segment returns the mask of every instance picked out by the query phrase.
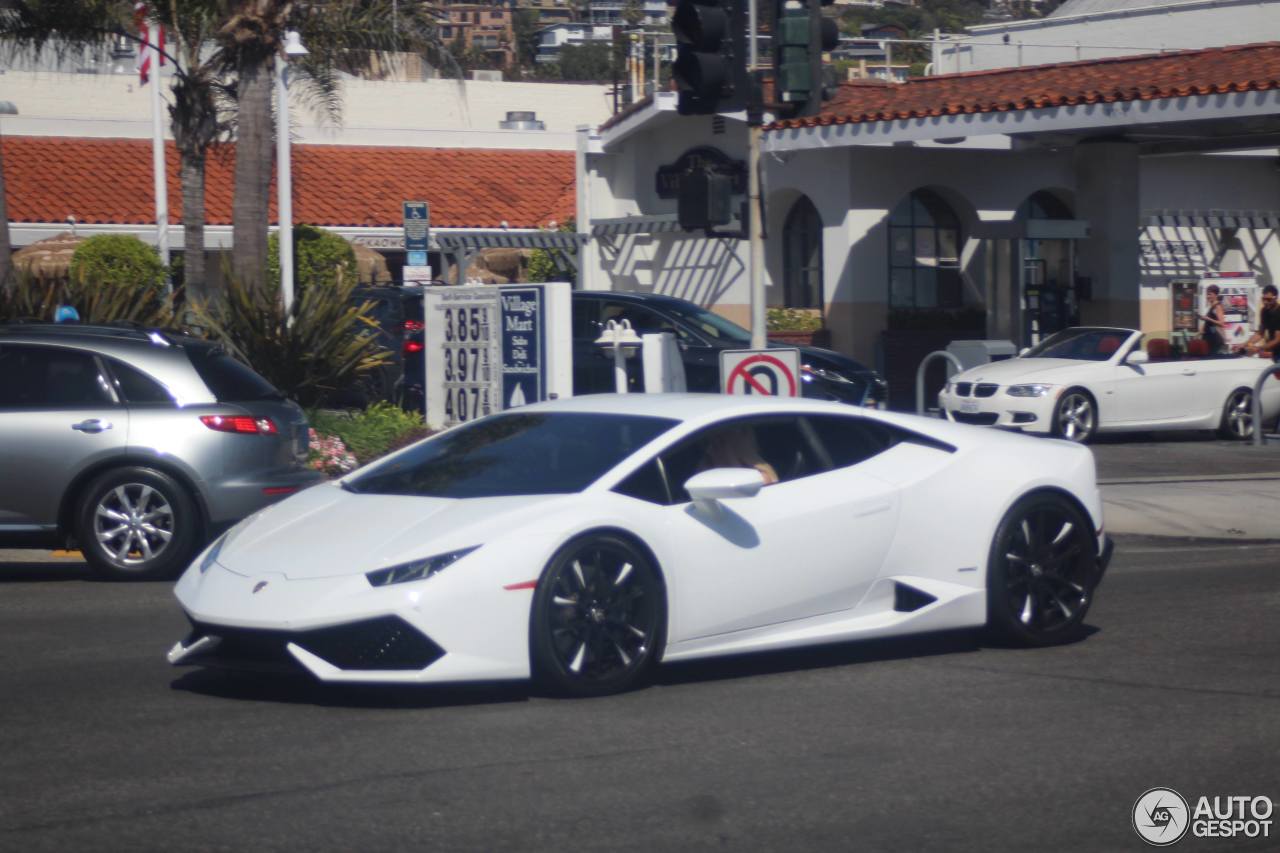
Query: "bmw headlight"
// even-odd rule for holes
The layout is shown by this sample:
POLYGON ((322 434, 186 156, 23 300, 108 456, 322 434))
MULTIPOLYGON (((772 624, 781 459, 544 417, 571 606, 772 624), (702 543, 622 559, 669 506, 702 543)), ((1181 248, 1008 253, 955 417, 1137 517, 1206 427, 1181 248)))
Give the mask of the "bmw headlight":
POLYGON ((854 381, 834 370, 821 368, 806 364, 802 364, 801 368, 802 378, 808 380, 812 378, 818 378, 828 382, 848 384, 854 384, 854 381))
POLYGON ((1007 391, 1009 396, 1018 397, 1043 397, 1050 393, 1055 386, 1047 384, 1024 384, 1010 386, 1007 391))
POLYGON ((366 573, 366 577, 373 588, 427 579, 478 548, 478 545, 434 556, 408 562, 366 573))

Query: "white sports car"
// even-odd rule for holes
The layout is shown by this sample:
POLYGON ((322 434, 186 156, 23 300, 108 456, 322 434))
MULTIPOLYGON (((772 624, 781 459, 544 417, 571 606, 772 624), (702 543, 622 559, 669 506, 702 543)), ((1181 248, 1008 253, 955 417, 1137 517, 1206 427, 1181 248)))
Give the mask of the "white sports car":
MULTIPOLYGON (((1077 327, 1058 332, 1017 358, 982 365, 952 376, 939 396, 940 405, 949 420, 1047 434, 1085 443, 1101 432, 1179 430, 1217 430, 1222 437, 1245 440, 1253 437, 1253 386, 1269 362, 1258 358, 1205 355, 1202 342, 1192 340, 1186 353, 1175 352, 1168 339, 1125 328, 1077 327)), ((1264 422, 1280 414, 1280 382, 1268 380, 1261 393, 1264 422)))
POLYGON ((692 394, 596 395, 523 407, 455 427, 331 483, 315 486, 244 520, 202 553, 176 585, 176 595, 192 623, 191 633, 168 653, 172 664, 297 669, 325 681, 414 683, 537 678, 556 691, 584 696, 626 689, 657 663, 855 639, 987 625, 1006 640, 1038 646, 1076 639, 1110 554, 1092 454, 1084 447, 814 400, 692 394))

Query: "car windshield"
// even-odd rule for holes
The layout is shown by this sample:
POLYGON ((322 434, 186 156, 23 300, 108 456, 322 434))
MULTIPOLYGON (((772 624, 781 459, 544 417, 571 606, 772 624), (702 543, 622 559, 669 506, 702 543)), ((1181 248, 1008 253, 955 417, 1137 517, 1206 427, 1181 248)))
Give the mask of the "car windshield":
POLYGON ((344 483, 344 488, 355 493, 463 498, 572 493, 581 491, 628 456, 679 422, 656 417, 586 413, 538 413, 503 413, 458 426, 380 464, 344 483))
POLYGON ((1123 330, 1098 328, 1071 328, 1056 333, 1028 351, 1024 357, 1029 358, 1052 358, 1097 361, 1108 361, 1131 335, 1123 330))
POLYGON ((750 332, 725 318, 692 303, 673 302, 664 302, 662 308, 696 330, 719 341, 749 345, 751 340, 750 332))

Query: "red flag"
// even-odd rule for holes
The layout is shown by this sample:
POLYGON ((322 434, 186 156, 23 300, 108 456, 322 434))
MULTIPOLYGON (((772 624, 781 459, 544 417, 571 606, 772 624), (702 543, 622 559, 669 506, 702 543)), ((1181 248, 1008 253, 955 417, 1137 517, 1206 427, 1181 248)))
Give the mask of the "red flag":
POLYGON ((152 41, 153 31, 160 65, 164 65, 164 52, 165 39, 163 27, 158 24, 153 24, 149 19, 149 11, 146 3, 139 1, 134 5, 134 21, 140 40, 136 65, 139 75, 141 85, 147 85, 151 71, 148 47, 152 41))

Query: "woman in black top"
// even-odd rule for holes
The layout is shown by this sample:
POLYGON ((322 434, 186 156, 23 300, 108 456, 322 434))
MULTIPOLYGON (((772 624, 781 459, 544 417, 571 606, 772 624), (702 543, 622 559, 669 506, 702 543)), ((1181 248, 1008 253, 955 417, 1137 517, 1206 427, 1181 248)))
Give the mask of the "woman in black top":
POLYGON ((1220 300, 1220 291, 1217 285, 1209 285, 1205 292, 1209 304, 1207 311, 1202 317, 1202 337, 1209 344, 1210 352, 1215 355, 1223 350, 1225 342, 1224 332, 1225 328, 1225 310, 1220 300))

